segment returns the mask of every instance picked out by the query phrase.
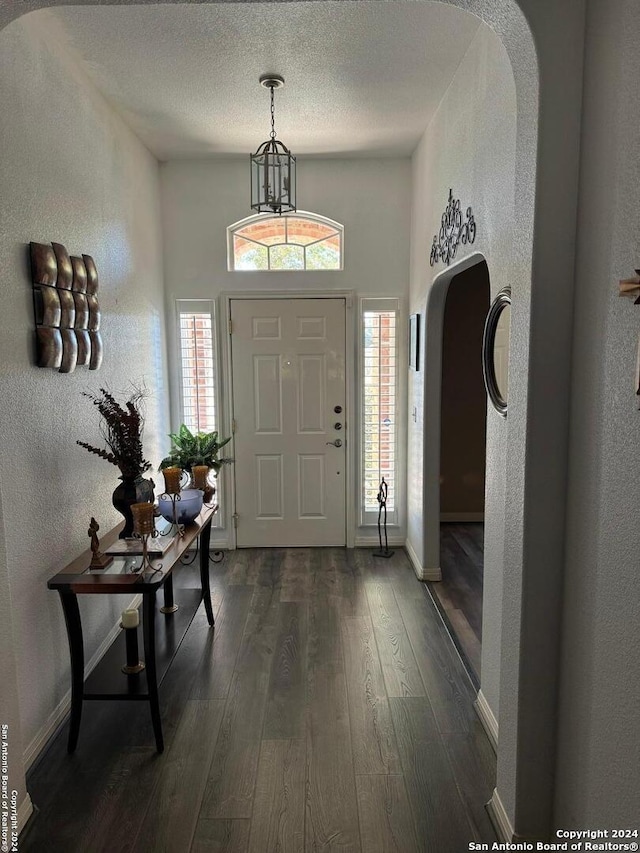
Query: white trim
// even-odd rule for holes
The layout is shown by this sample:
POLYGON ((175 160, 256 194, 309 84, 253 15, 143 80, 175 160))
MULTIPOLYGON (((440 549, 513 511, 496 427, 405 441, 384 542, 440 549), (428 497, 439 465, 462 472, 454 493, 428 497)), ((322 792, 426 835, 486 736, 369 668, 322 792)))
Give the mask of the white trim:
MULTIPOLYGON (((28 771, 46 747, 61 725, 70 711, 71 699, 71 690, 69 689, 23 752, 23 760, 25 771, 28 771)), ((120 621, 118 620, 86 665, 85 670, 85 679, 97 665, 120 632, 120 621)), ((138 593, 127 607, 133 609, 139 607, 142 601, 142 596, 138 593)))
POLYGON ((32 801, 28 792, 26 792, 24 797, 17 810, 18 835, 21 833, 34 811, 34 807, 32 801))
POLYGON ((223 550, 233 550, 229 533, 227 530, 221 530, 220 537, 216 537, 216 529, 212 529, 210 544, 210 551, 223 550))
MULTIPOLYGON (((373 532, 368 534, 362 533, 356 534, 355 541, 355 547, 363 547, 367 548, 374 547, 379 547, 379 540, 376 530, 375 535, 373 532)), ((388 538, 388 546, 396 548, 402 548, 406 542, 402 535, 390 535, 388 538)))
POLYGON ((493 792, 491 799, 486 805, 486 809, 499 841, 503 843, 511 843, 514 839, 514 830, 511 824, 506 811, 496 788, 493 792))
POLYGON ((461 523, 474 522, 484 522, 484 512, 449 512, 440 514, 440 522, 453 523, 457 522, 461 523))
MULTIPOLYGON (((220 376, 224 384, 222 398, 227 404, 221 414, 230 434, 233 415, 233 393, 230 322, 231 312, 231 300, 247 299, 251 300, 284 299, 343 299, 345 303, 345 396, 348 414, 356 412, 356 367, 355 352, 356 330, 355 325, 357 320, 355 308, 356 301, 352 290, 336 291, 306 291, 225 291, 219 295, 220 303, 224 310, 218 312, 220 321, 227 324, 225 335, 226 345, 221 347, 222 362, 220 376)), ((351 548, 355 546, 356 525, 355 504, 355 473, 356 455, 352 448, 360 446, 356 439, 349 440, 349 435, 354 436, 353 427, 348 427, 345 443, 346 467, 346 547, 351 548)), ((227 481, 228 508, 229 518, 236 510, 235 477, 229 477, 227 481)), ((235 526, 229 525, 229 549, 236 549, 237 541, 235 526)), ((235 458, 235 440, 232 444, 235 458)), ((353 424, 355 419, 351 418, 349 423, 353 424)))
POLYGON ((474 703, 474 707, 479 718, 487 734, 493 748, 497 753, 498 737, 498 722, 481 689, 480 690, 474 703))
POLYGON ((404 544, 406 552, 413 567, 416 575, 419 580, 436 582, 442 580, 442 575, 440 567, 427 568, 422 566, 408 538, 404 544))

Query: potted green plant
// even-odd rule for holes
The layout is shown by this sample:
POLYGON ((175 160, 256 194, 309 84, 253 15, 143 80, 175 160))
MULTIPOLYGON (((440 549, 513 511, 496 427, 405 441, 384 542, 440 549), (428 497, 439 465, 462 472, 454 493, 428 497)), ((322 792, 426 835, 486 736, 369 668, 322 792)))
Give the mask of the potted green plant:
POLYGON ((231 437, 220 440, 218 430, 208 433, 200 432, 193 434, 186 425, 182 423, 178 433, 170 434, 171 444, 169 455, 164 458, 160 464, 159 469, 176 466, 187 472, 191 473, 192 467, 198 465, 206 465, 217 474, 221 466, 233 462, 232 458, 218 456, 219 451, 231 441, 231 437))
POLYGON ((83 396, 91 400, 101 416, 101 431, 108 449, 96 447, 78 439, 77 444, 119 468, 121 482, 116 488, 112 497, 113 506, 125 517, 125 526, 120 534, 120 538, 130 537, 133 532, 133 519, 130 507, 134 503, 154 500, 154 480, 146 479, 141 475, 151 468, 151 463, 143 457, 142 436, 144 424, 144 390, 134 387, 134 392, 122 406, 107 389, 99 388, 99 394, 84 392, 83 396))

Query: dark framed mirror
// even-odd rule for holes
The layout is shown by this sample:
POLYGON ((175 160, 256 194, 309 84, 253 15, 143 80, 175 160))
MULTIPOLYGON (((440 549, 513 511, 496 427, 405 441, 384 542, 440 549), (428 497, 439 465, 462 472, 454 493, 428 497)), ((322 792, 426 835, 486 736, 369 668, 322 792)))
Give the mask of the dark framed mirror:
POLYGON ((486 318, 483 337, 483 345, 482 358, 485 387, 489 398, 496 411, 503 417, 507 417, 508 401, 508 383, 509 349, 511 314, 511 291, 510 287, 505 287, 497 295, 493 301, 486 318))

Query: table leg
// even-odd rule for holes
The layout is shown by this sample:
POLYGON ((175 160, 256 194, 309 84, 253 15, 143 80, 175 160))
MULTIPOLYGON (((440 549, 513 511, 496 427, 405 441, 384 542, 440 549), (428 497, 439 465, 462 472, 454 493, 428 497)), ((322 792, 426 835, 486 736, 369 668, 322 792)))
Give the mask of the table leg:
POLYGON ((77 745, 82 712, 84 681, 84 653, 82 627, 77 597, 73 592, 59 590, 67 631, 70 651, 72 684, 70 727, 68 739, 68 752, 73 753, 77 745))
POLYGON ((179 609, 179 606, 175 604, 174 599, 173 580, 173 576, 169 574, 163 586, 164 592, 164 605, 160 609, 161 612, 167 614, 171 614, 175 612, 179 609))
POLYGON ((200 566, 202 597, 204 601, 208 624, 213 627, 215 625, 211 600, 209 569, 209 553, 211 530, 211 519, 200 532, 200 566))
POLYGON ((164 746, 160 713, 156 667, 155 644, 155 627, 156 593, 154 589, 150 592, 143 595, 143 631, 146 671, 151 715, 157 750, 161 754, 164 750, 164 746))

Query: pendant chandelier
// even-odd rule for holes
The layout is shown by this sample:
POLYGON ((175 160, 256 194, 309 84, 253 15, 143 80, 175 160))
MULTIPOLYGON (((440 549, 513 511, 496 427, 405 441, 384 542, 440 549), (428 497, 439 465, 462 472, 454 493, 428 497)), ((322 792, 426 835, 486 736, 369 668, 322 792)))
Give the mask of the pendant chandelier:
POLYGON ((276 138, 275 123, 274 90, 284 87, 284 79, 277 75, 265 75, 260 78, 260 84, 270 90, 271 112, 271 129, 270 138, 259 146, 255 154, 250 155, 251 165, 251 208, 258 212, 266 212, 279 214, 296 211, 296 158, 284 144, 276 138))

